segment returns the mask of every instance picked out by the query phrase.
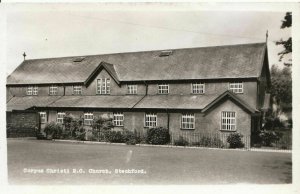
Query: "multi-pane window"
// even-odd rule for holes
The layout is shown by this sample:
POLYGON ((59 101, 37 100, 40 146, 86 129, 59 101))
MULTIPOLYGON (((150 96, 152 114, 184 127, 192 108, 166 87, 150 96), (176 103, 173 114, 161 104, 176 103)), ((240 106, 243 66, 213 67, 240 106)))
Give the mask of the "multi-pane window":
POLYGON ((153 113, 146 113, 145 116, 145 127, 156 127, 157 125, 157 114, 153 113))
POLYGON ((221 113, 221 130, 234 131, 236 130, 236 113, 231 111, 224 111, 222 112, 221 113))
POLYGON ((229 90, 230 90, 235 93, 243 93, 243 83, 241 82, 233 82, 229 83, 229 90))
POLYGON ((82 93, 82 86, 78 85, 74 85, 73 88, 73 94, 76 95, 81 95, 82 93))
POLYGON ((114 126, 124 126, 124 114, 119 112, 120 113, 114 113, 113 116, 113 120, 114 126))
POLYGON ((49 87, 49 95, 57 95, 58 87, 54 85, 53 85, 49 87))
POLYGON ((57 115, 57 123, 59 123, 63 124, 64 120, 65 113, 63 112, 58 112, 57 115))
POLYGON ((42 123, 46 123, 47 121, 47 116, 46 112, 39 112, 40 118, 40 122, 42 123))
POLYGON ((169 92, 169 84, 159 84, 158 87, 158 94, 168 94, 169 92))
POLYGON ((110 94, 110 78, 100 78, 102 79, 97 79, 97 94, 101 94, 105 95, 106 94, 110 94))
POLYGON ((27 95, 38 95, 38 86, 28 86, 27 89, 27 93, 26 91, 27 95))
POLYGON ((128 90, 128 94, 137 94, 137 85, 127 85, 128 90))
POLYGON ((84 113, 84 125, 92 125, 93 121, 93 117, 94 119, 93 114, 94 113, 84 113))
POLYGON ((205 93, 205 84, 203 83, 193 83, 192 86, 192 93, 195 94, 201 94, 205 93))
POLYGON ((38 86, 33 86, 33 91, 32 95, 38 95, 38 86))
POLYGON ((181 123, 181 128, 184 129, 195 129, 195 118, 194 114, 182 114, 181 123))

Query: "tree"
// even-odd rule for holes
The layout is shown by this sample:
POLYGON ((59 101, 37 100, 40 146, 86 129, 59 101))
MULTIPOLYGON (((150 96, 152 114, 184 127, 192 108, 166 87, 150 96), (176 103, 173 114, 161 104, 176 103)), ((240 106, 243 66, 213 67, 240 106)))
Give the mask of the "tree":
POLYGON ((291 71, 290 67, 285 67, 282 69, 278 68, 278 66, 277 65, 273 65, 271 69, 271 95, 275 97, 276 102, 274 103, 279 104, 285 103, 288 104, 292 103, 292 82, 291 71))
MULTIPOLYGON (((277 54, 280 56, 279 61, 281 61, 286 54, 292 53, 292 38, 290 37, 286 40, 282 40, 282 39, 276 42, 276 45, 282 45, 284 48, 285 49, 277 54)), ((281 29, 290 28, 292 25, 292 14, 291 12, 287 12, 283 20, 282 21, 281 29)), ((284 63, 284 65, 288 66, 288 67, 292 65, 292 63, 284 63)))

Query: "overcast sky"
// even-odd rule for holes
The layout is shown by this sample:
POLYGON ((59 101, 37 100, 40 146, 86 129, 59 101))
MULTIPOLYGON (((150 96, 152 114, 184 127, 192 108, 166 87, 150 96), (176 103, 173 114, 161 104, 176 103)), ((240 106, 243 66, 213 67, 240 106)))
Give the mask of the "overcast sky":
POLYGON ((23 51, 27 54, 27 59, 56 57, 99 54, 148 50, 181 48, 250 43, 259 42, 265 42, 266 29, 269 31, 268 45, 270 66, 273 64, 280 64, 278 54, 283 48, 275 45, 274 41, 291 36, 291 29, 280 29, 281 21, 284 17, 285 11, 276 12, 264 11, 218 11, 181 9, 155 9, 145 6, 141 9, 130 9, 120 6, 118 10, 102 9, 101 6, 86 5, 81 9, 82 5, 73 5, 36 5, 29 9, 22 9, 22 5, 15 9, 11 9, 7 14, 6 41, 7 75, 11 73, 23 60, 23 51))

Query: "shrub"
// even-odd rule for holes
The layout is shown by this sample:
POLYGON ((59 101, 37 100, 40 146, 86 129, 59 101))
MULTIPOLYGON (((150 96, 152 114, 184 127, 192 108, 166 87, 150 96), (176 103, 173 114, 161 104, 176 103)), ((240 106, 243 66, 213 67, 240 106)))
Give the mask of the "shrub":
POLYGON ((94 139, 98 141, 109 141, 109 135, 110 131, 113 126, 112 121, 111 119, 107 119, 100 117, 99 118, 95 118, 93 123, 92 126, 92 135, 95 136, 91 139, 94 139))
POLYGON ((156 128, 152 128, 147 130, 147 134, 146 141, 147 143, 157 145, 162 145, 166 144, 170 142, 170 135, 168 131, 168 129, 160 127, 156 128))
POLYGON ((109 142, 114 143, 124 143, 124 138, 121 132, 119 131, 109 131, 109 133, 107 133, 108 137, 107 138, 109 142))
POLYGON ((75 138, 78 140, 84 141, 85 139, 86 131, 81 125, 77 130, 76 128, 75 134, 75 138))
POLYGON ((267 146, 271 146, 271 144, 277 141, 281 138, 282 134, 278 132, 273 131, 269 131, 266 130, 262 131, 261 131, 259 135, 261 139, 263 145, 267 146))
POLYGON ((134 144, 140 143, 140 139, 137 135, 135 131, 133 132, 128 130, 124 130, 123 133, 124 142, 129 145, 136 145, 134 144))
POLYGON ((232 148, 243 148, 244 146, 244 142, 243 144, 242 139, 243 135, 239 133, 234 133, 230 134, 227 138, 227 142, 229 143, 229 147, 232 148))
POLYGON ((47 137, 51 139, 57 139, 61 138, 63 129, 61 124, 58 124, 54 122, 49 122, 51 123, 46 124, 44 131, 45 132, 47 137))
POLYGON ((179 139, 174 141, 174 144, 177 146, 185 146, 189 145, 188 141, 187 141, 181 136, 180 135, 179 139))

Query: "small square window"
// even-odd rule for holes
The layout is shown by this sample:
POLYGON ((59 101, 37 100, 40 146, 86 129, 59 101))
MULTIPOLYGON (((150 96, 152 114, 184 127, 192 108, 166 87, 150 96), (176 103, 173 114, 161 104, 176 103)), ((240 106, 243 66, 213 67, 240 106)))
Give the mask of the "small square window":
POLYGON ((73 86, 73 94, 76 95, 81 95, 82 93, 82 86, 76 85, 78 86, 73 86))
POLYGON ((168 94, 169 92, 169 84, 162 84, 158 85, 158 94, 168 94))
POLYGON ((53 85, 54 86, 50 86, 49 89, 49 95, 57 95, 58 87, 53 85))
POLYGON ((28 86, 27 89, 26 94, 29 95, 38 95, 38 86, 28 86))
POLYGON ((235 93, 243 93, 243 83, 241 82, 232 82, 230 83, 229 84, 229 90, 235 93))
POLYGON ((201 94, 205 93, 205 84, 203 83, 193 83, 192 86, 192 93, 195 94, 201 94))
POLYGON ((128 94, 137 94, 137 85, 127 85, 128 90, 128 94))

